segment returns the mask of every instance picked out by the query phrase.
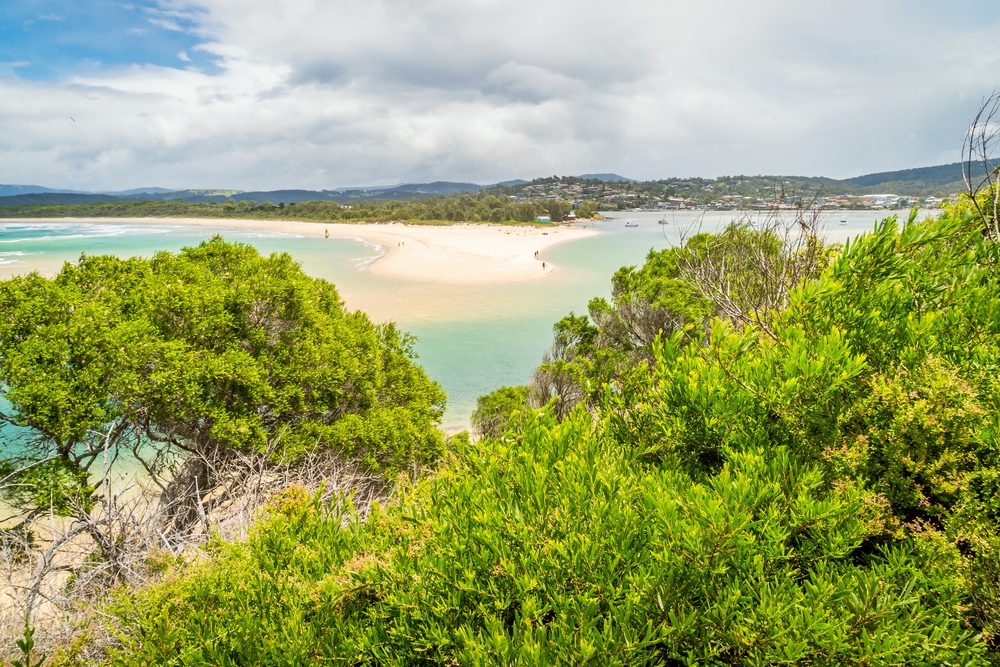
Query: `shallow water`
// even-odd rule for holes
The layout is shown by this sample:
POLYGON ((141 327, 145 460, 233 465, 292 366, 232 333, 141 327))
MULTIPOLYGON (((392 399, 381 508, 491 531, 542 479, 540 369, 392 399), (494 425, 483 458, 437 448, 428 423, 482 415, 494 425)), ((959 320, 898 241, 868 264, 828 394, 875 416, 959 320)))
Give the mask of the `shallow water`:
MULTIPOLYGON (((376 321, 393 320, 420 338, 415 350, 430 376, 440 382, 450 396, 443 426, 449 431, 466 427, 478 396, 504 384, 524 384, 551 342, 552 325, 568 312, 585 313, 587 302, 594 296, 609 296, 611 275, 621 266, 642 264, 647 251, 675 245, 682 234, 714 230, 735 218, 735 212, 706 213, 679 211, 666 213, 667 224, 660 226, 661 213, 611 213, 614 218, 585 225, 603 232, 598 235, 553 246, 542 252, 538 258, 557 267, 555 272, 539 280, 493 285, 464 286, 400 280, 376 275, 367 269, 386 249, 357 239, 305 237, 293 234, 164 225, 148 226, 111 225, 95 223, 48 223, 0 222, 0 279, 34 270, 53 275, 65 261, 75 261, 82 253, 149 256, 159 250, 176 251, 220 233, 228 240, 250 243, 264 253, 289 252, 308 274, 335 282, 349 308, 365 310, 376 321), (624 228, 624 220, 632 220, 640 226, 624 228)), ((833 213, 825 219, 829 240, 840 242, 869 229, 881 215, 876 211, 833 213)))

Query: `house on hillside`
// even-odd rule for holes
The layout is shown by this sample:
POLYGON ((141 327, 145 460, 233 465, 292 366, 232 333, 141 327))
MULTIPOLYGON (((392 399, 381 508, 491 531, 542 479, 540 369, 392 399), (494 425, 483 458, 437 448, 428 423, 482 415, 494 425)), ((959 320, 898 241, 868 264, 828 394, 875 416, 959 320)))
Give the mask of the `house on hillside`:
POLYGON ((869 195, 863 195, 862 199, 867 204, 874 207, 895 205, 899 202, 900 196, 893 194, 871 194, 869 195))

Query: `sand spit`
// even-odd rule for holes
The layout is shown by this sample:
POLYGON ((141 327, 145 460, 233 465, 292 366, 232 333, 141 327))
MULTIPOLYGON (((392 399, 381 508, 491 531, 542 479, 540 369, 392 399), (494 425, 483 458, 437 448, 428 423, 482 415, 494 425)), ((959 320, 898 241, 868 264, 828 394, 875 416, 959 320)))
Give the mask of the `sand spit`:
POLYGON ((224 229, 229 228, 295 234, 324 238, 347 237, 380 244, 385 252, 370 267, 372 272, 382 276, 414 281, 466 285, 501 283, 537 279, 555 271, 556 267, 537 258, 535 254, 554 244, 587 237, 600 232, 583 229, 553 226, 549 228, 493 224, 413 225, 398 223, 360 223, 356 224, 267 220, 164 218, 33 218, 29 219, 3 219, 4 223, 143 225, 170 225, 224 229))

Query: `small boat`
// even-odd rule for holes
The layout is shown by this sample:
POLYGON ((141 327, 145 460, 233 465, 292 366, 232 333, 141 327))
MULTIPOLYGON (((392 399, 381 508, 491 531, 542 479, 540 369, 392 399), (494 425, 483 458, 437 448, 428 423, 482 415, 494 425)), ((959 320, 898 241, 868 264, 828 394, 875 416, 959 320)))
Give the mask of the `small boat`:
POLYGON ((633 221, 628 221, 625 223, 625 227, 639 227, 638 223, 632 222, 633 221))
POLYGON ((842 225, 847 225, 848 223, 849 222, 845 219, 841 219, 839 224, 842 225))
POLYGON ((658 222, 658 224, 663 225, 669 224, 669 220, 668 222, 665 217, 663 218, 661 218, 658 222))

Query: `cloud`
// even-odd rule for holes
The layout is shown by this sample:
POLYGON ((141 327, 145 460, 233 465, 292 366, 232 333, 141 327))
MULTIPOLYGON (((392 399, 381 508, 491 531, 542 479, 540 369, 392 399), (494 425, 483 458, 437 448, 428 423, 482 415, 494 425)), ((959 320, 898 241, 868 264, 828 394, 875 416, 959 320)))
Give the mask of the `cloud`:
POLYGON ((152 24, 170 30, 180 32, 184 31, 184 28, 179 25, 176 21, 165 18, 161 18, 147 17, 147 21, 152 24))
POLYGON ((542 67, 531 65, 523 65, 510 61, 490 71, 485 78, 484 92, 497 94, 515 101, 525 101, 537 103, 557 99, 573 99, 586 92, 586 85, 581 81, 542 67))
POLYGON ((685 2, 636 0, 612 5, 594 0, 471 2, 464 0, 271 1, 267 0, 165 0, 145 17, 153 24, 200 37, 199 53, 218 65, 207 72, 139 64, 49 83, 0 79, 0 116, 19 131, 0 134, 0 182, 39 182, 62 187, 112 189, 157 183, 166 187, 317 188, 353 184, 446 179, 483 182, 538 175, 613 171, 637 178, 745 173, 792 173, 840 176, 954 160, 972 108, 997 84, 1000 48, 992 37, 1000 27, 985 0, 957 0, 946 14, 932 0, 916 0, 900 13, 896 5, 844 0, 803 4, 790 0, 685 2), (66 127, 62 120, 68 108, 87 130, 66 127))
POLYGON ((31 65, 30 61, 25 61, 0 62, 0 67, 14 68, 25 67, 31 65))
POLYGON ((53 14, 46 14, 42 15, 38 15, 37 18, 43 21, 65 21, 66 19, 65 15, 53 14))
POLYGON ((148 34, 150 30, 143 28, 138 28, 132 27, 134 28, 128 28, 126 31, 127 34, 138 36, 144 36, 148 34))
POLYGON ((191 62, 191 58, 188 56, 186 52, 182 51, 178 53, 177 57, 181 60, 185 62, 191 62))

